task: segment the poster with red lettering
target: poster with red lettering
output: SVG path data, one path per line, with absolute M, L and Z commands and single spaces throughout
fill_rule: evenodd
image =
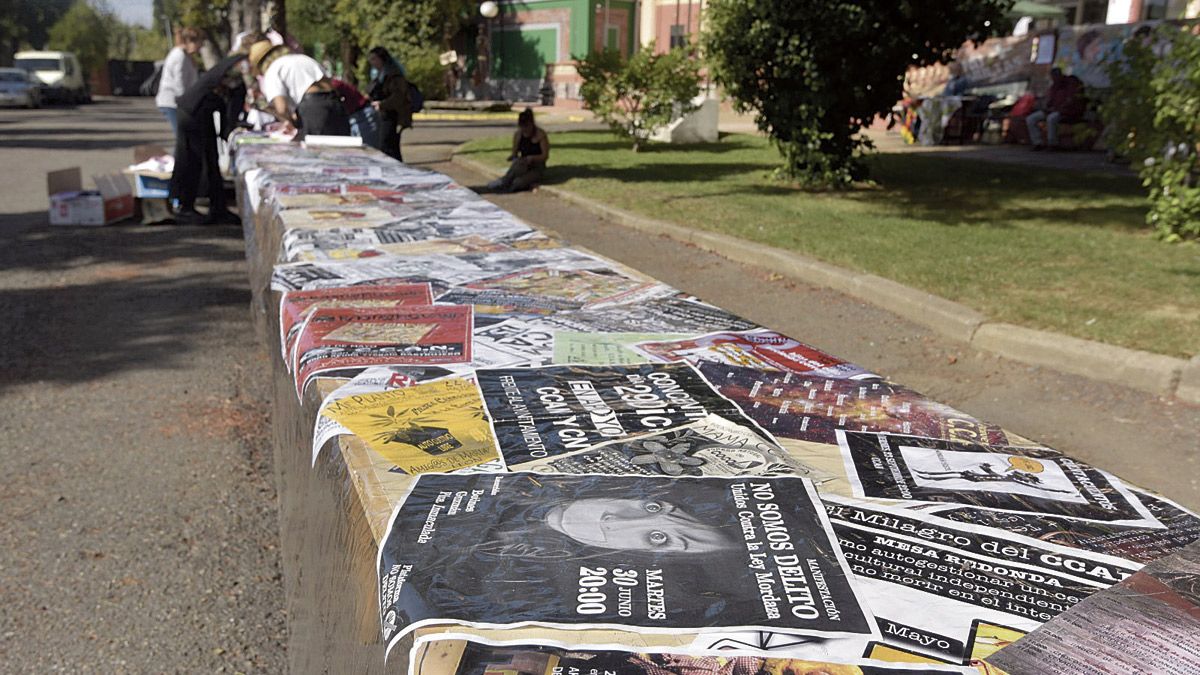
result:
M 313 376 L 323 372 L 383 365 L 434 365 L 467 363 L 471 361 L 473 315 L 471 306 L 442 306 L 433 305 L 395 308 L 320 308 L 313 311 L 302 326 L 296 339 L 293 371 L 298 396 L 302 398 L 304 389 Z
M 300 327 L 312 311 L 319 307 L 336 308 L 382 308 L 415 305 L 433 305 L 431 285 L 427 283 L 396 283 L 374 286 L 360 286 L 283 292 L 280 307 L 280 339 L 284 361 L 290 369 L 292 365 L 294 341 Z

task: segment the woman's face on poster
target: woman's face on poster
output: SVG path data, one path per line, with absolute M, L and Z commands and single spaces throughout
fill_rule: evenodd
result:
M 549 527 L 582 543 L 600 548 L 651 552 L 674 553 L 698 553 L 713 552 L 734 548 L 737 542 L 724 534 L 721 529 L 701 522 L 675 505 L 660 500 L 627 498 L 594 498 L 578 500 L 557 508 L 548 514 L 547 523 Z

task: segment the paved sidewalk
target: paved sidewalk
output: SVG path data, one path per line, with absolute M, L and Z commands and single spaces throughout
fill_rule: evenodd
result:
M 744 266 L 667 238 L 651 236 L 610 223 L 545 192 L 488 197 L 527 220 L 760 323 L 776 328 L 915 388 L 932 397 L 1098 465 L 1139 484 L 1158 490 L 1194 508 L 1200 509 L 1200 435 L 1200 408 L 1124 388 L 1011 361 L 965 347 L 894 315 L 831 290 L 787 281 L 762 269 Z M 410 136 L 424 144 L 405 151 L 410 160 L 449 174 L 469 186 L 481 186 L 487 179 L 444 160 L 456 143 L 487 134 L 488 130 L 445 125 L 419 128 Z

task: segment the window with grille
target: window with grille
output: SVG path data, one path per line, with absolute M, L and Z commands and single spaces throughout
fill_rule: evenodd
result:
M 688 36 L 685 25 L 676 24 L 671 26 L 670 27 L 670 48 L 685 47 L 688 42 Z

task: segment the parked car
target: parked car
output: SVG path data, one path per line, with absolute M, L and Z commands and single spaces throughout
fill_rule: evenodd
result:
M 30 73 L 19 68 L 0 68 L 0 105 L 9 106 L 15 105 L 30 108 L 40 107 L 42 99 L 41 83 Z
M 42 83 L 44 99 L 69 103 L 81 103 L 90 101 L 86 78 L 77 58 L 73 53 L 57 51 L 27 51 L 14 54 L 14 65 L 34 75 Z

